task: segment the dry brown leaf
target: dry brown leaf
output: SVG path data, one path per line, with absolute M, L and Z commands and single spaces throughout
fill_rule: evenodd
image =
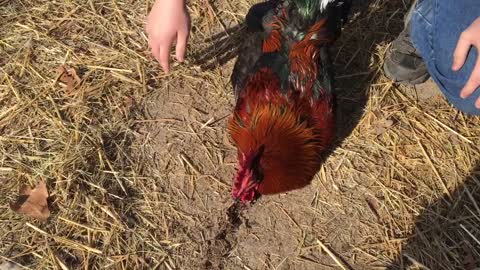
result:
M 71 94 L 72 93 L 75 86 L 79 84 L 81 80 L 79 76 L 77 75 L 76 70 L 65 65 L 60 65 L 57 69 L 57 74 L 59 78 L 58 80 L 63 83 L 66 84 L 67 90 L 67 94 Z
M 472 252 L 469 247 L 468 248 L 466 244 L 463 244 L 462 246 L 465 253 L 466 254 L 464 258 L 464 266 L 466 270 L 475 270 L 480 269 L 476 267 L 476 260 Z
M 130 110 L 135 103 L 135 101 L 132 97 L 126 96 L 124 96 L 123 99 L 123 104 L 127 111 Z
M 393 126 L 394 122 L 391 120 L 384 119 L 377 122 L 374 130 L 376 135 L 380 135 L 384 133 L 390 128 Z
M 28 186 L 25 185 L 20 188 L 19 193 L 19 197 L 15 203 L 11 203 L 10 206 L 13 211 L 24 214 L 30 217 L 41 220 L 45 220 L 49 217 L 50 213 L 47 202 L 48 194 L 47 188 L 45 183 L 42 179 L 33 190 Z
M 377 198 L 376 198 L 373 196 L 367 194 L 366 199 L 366 201 L 369 207 L 373 213 L 377 218 L 379 220 L 381 220 L 380 211 L 380 206 L 379 206 Z

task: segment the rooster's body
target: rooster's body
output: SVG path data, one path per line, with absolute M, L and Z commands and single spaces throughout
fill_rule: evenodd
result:
M 238 149 L 239 166 L 232 193 L 233 197 L 244 202 L 253 200 L 256 194 L 271 194 L 284 192 L 308 185 L 321 166 L 322 153 L 329 148 L 334 136 L 334 124 L 332 75 L 328 47 L 338 36 L 349 9 L 351 0 L 271 0 L 252 7 L 246 17 L 248 34 L 244 47 L 240 53 L 232 75 L 232 79 L 236 100 L 235 114 L 229 121 L 229 132 Z

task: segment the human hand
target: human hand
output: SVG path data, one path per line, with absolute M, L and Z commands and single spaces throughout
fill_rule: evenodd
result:
M 469 52 L 472 46 L 476 47 L 479 52 L 480 50 L 480 16 L 462 33 L 457 44 L 454 54 L 454 58 L 453 63 L 452 70 L 457 71 L 461 69 L 465 62 Z M 480 54 L 478 54 L 475 67 L 472 72 L 471 76 L 461 91 L 460 96 L 465 99 L 471 95 L 480 85 Z M 476 100 L 475 105 L 476 108 L 480 109 L 480 98 Z
M 169 62 L 170 50 L 174 42 L 176 42 L 176 59 L 181 62 L 184 60 L 185 52 L 189 34 L 190 20 L 185 4 L 185 0 L 156 0 L 147 18 L 146 27 L 146 31 L 148 35 L 149 44 L 152 53 L 165 72 L 169 73 Z

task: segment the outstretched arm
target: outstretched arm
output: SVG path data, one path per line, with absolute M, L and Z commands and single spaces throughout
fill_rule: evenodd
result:
M 149 44 L 152 53 L 165 72 L 169 72 L 169 64 L 170 50 L 173 44 L 176 43 L 176 59 L 181 62 L 184 60 L 185 52 L 189 34 L 190 24 L 190 19 L 185 4 L 185 0 L 156 0 L 147 18 L 146 27 L 146 31 L 148 35 Z

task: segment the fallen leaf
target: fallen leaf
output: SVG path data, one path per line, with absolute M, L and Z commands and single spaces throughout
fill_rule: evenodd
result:
M 458 145 L 462 144 L 462 142 L 457 135 L 453 134 L 450 134 L 449 137 L 449 141 L 454 145 Z
M 476 267 L 476 260 L 471 250 L 467 245 L 463 244 L 462 247 L 466 254 L 464 258 L 464 266 L 466 270 L 475 270 L 480 269 Z
M 57 69 L 57 74 L 59 78 L 58 80 L 63 83 L 66 84 L 67 88 L 67 94 L 71 94 L 73 91 L 74 87 L 80 83 L 81 81 L 80 77 L 77 75 L 76 70 L 65 65 L 60 65 Z
M 377 218 L 379 220 L 381 220 L 380 211 L 380 206 L 379 206 L 377 198 L 376 198 L 373 196 L 367 194 L 366 199 L 366 201 L 369 207 L 373 213 Z
M 377 119 L 382 118 L 385 116 L 383 112 L 378 110 L 376 110 L 372 111 L 373 114 Z
M 47 201 L 48 196 L 48 192 L 44 181 L 40 181 L 37 185 L 33 190 L 28 186 L 25 185 L 20 188 L 19 193 L 19 197 L 15 203 L 11 203 L 10 206 L 12 210 L 18 213 L 24 214 L 35 219 L 44 220 L 48 218 L 50 214 Z
M 384 119 L 377 122 L 375 128 L 375 133 L 376 135 L 380 135 L 384 133 L 390 128 L 393 126 L 394 122 L 391 120 Z
M 129 111 L 132 107 L 134 105 L 135 101 L 132 97 L 126 96 L 124 96 L 123 100 L 123 104 L 126 110 Z
M 0 270 L 21 270 L 22 268 L 12 263 L 6 261 L 6 262 L 1 263 L 0 266 Z

